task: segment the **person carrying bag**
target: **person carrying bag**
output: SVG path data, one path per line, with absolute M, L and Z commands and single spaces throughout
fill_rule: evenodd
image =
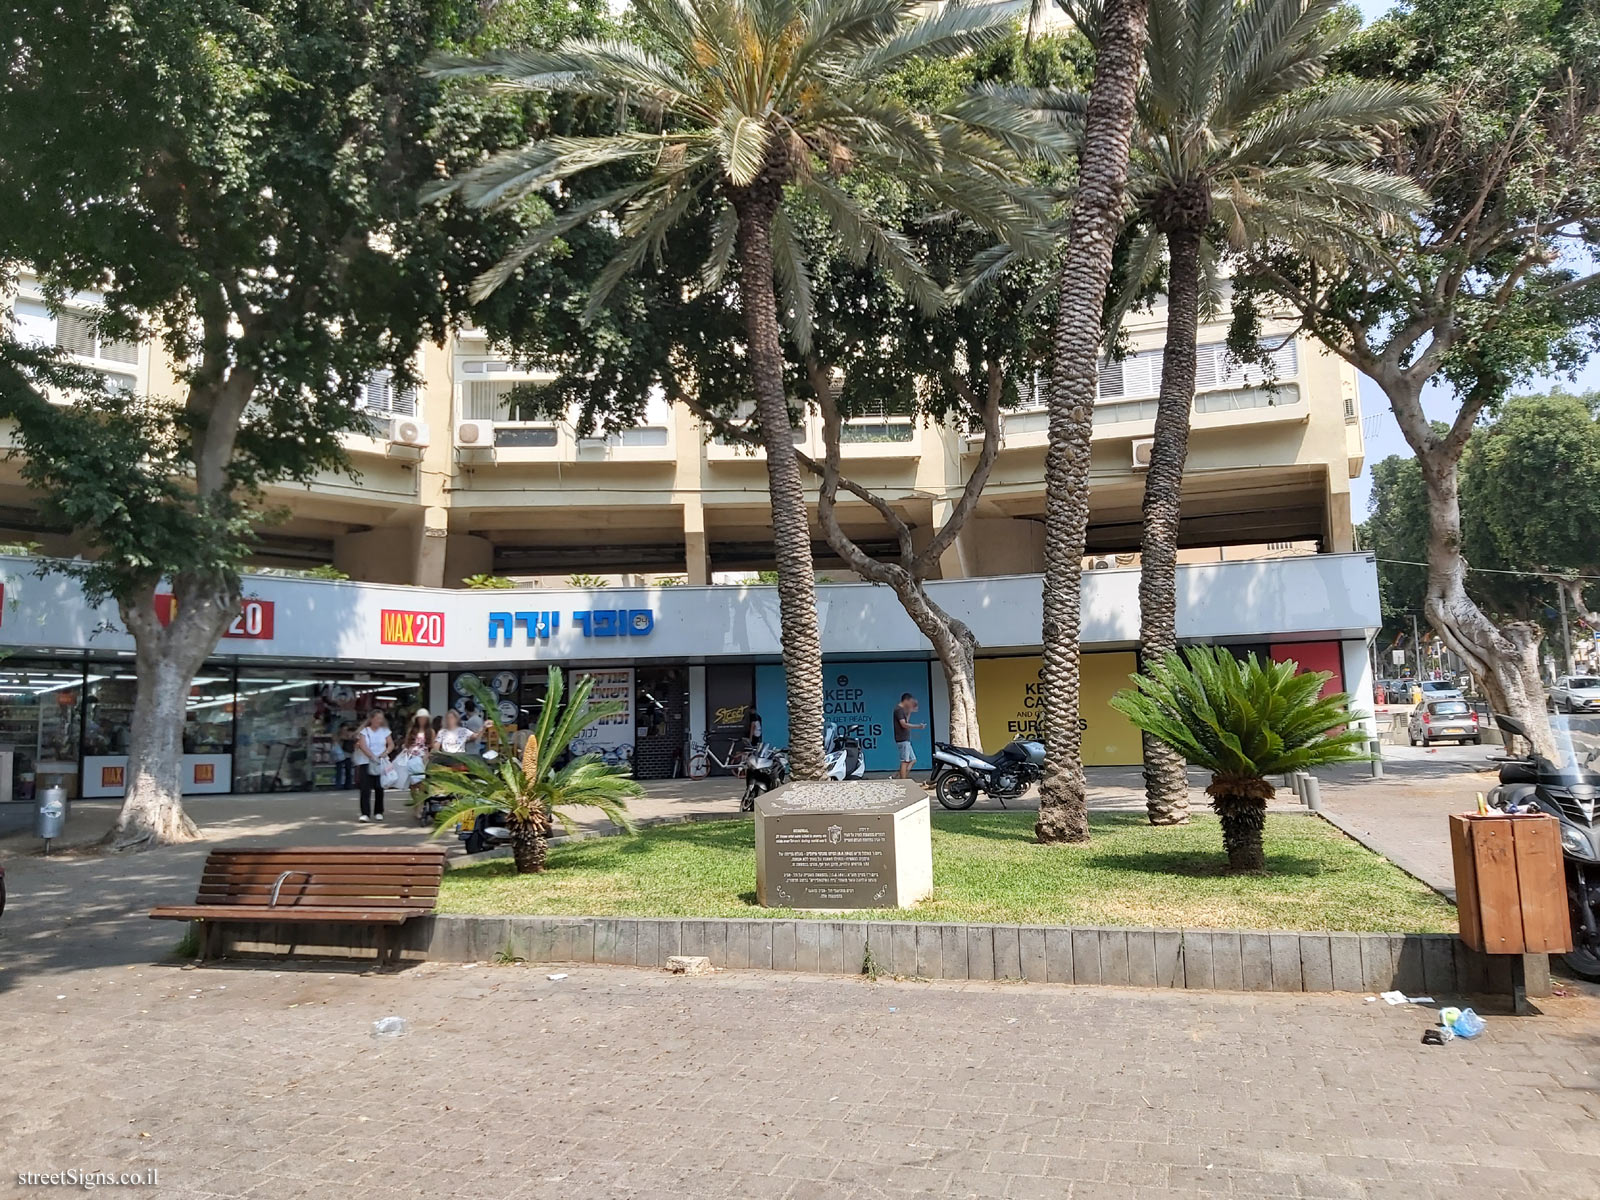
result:
M 360 809 L 359 822 L 365 823 L 371 820 L 382 821 L 386 777 L 397 770 L 389 758 L 394 749 L 394 742 L 382 710 L 373 709 L 357 736 L 355 756 Z

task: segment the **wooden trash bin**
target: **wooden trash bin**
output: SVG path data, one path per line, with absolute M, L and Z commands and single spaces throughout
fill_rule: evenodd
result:
M 1528 1012 L 1523 954 L 1568 953 L 1572 948 L 1563 859 L 1558 820 L 1544 813 L 1508 814 L 1451 814 L 1450 825 L 1460 940 L 1472 950 L 1487 954 L 1512 955 L 1513 998 L 1517 1013 Z

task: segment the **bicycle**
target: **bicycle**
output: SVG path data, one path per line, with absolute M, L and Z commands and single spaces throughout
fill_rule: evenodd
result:
M 726 759 L 719 757 L 706 742 L 692 743 L 687 768 L 687 778 L 698 781 L 707 777 L 712 763 L 738 777 L 742 777 L 745 759 L 749 748 L 740 746 L 741 738 L 730 739 L 730 745 Z

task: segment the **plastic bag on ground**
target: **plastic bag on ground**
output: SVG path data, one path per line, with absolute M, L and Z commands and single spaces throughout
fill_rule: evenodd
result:
M 398 1037 L 404 1034 L 407 1028 L 407 1023 L 403 1018 L 396 1016 L 388 1016 L 373 1022 L 373 1036 L 379 1038 Z

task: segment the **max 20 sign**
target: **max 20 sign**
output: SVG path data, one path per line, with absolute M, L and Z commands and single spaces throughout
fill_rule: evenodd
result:
M 240 612 L 222 633 L 223 638 L 254 640 L 273 640 L 275 628 L 275 601 L 247 597 L 241 603 Z M 157 619 L 164 626 L 169 625 L 177 610 L 176 597 L 169 593 L 159 593 L 154 598 Z
M 380 615 L 380 643 L 386 645 L 408 645 L 439 648 L 444 645 L 445 618 L 443 613 L 382 609 Z

